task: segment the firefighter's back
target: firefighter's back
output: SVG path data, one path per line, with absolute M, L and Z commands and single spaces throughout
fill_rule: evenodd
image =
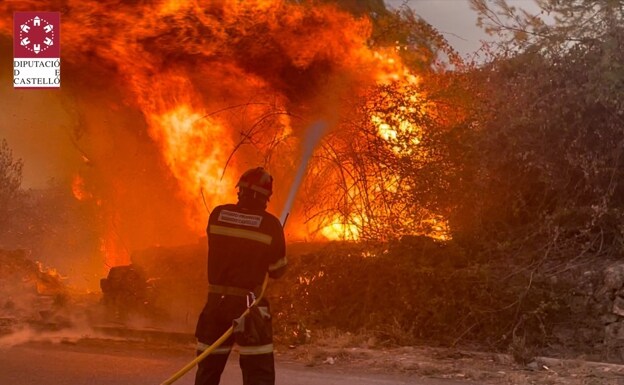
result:
M 250 210 L 234 204 L 229 204 L 216 207 L 211 214 L 207 229 L 209 246 L 208 263 L 208 275 L 210 284 L 232 286 L 252 290 L 262 284 L 265 274 L 279 252 L 275 249 L 283 235 L 280 222 L 276 217 L 264 210 Z

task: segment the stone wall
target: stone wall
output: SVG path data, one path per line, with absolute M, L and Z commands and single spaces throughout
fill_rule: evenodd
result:
M 610 262 L 603 265 L 598 263 L 591 265 L 585 264 L 582 268 L 570 270 L 551 279 L 558 281 L 556 292 L 562 305 L 560 317 L 552 329 L 551 335 L 544 354 L 566 358 L 580 358 L 590 360 L 618 363 L 624 363 L 624 262 Z
M 624 362 L 624 262 L 619 262 L 611 265 L 604 269 L 604 274 L 603 285 L 596 294 L 596 298 L 601 304 L 602 314 L 599 315 L 604 327 L 604 354 L 606 359 L 610 361 Z

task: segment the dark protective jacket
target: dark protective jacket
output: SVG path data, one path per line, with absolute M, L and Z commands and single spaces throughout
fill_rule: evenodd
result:
M 215 208 L 210 215 L 207 229 L 209 246 L 208 261 L 208 280 L 211 285 L 218 285 L 234 287 L 250 290 L 257 289 L 262 283 L 267 272 L 271 278 L 277 278 L 282 275 L 285 270 L 287 262 L 285 255 L 285 239 L 282 225 L 276 217 L 264 210 L 254 210 L 246 209 L 234 204 L 227 204 Z
M 235 341 L 239 346 L 240 363 L 244 385 L 275 385 L 275 377 L 271 317 L 268 301 L 264 298 L 255 306 L 251 308 L 248 316 L 239 318 L 250 302 L 249 292 L 254 290 L 256 297 L 267 273 L 274 278 L 281 276 L 286 269 L 285 242 L 282 226 L 278 219 L 263 209 L 249 209 L 239 205 L 230 204 L 216 207 L 210 215 L 207 228 L 209 248 L 208 265 L 209 295 L 198 321 L 196 332 L 198 343 L 197 349 L 199 354 L 220 338 L 229 327 L 235 325 L 235 331 L 224 343 L 198 364 L 195 385 L 218 385 L 229 354 Z

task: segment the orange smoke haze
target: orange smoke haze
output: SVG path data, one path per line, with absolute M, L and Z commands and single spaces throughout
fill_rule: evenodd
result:
M 238 175 L 248 167 L 263 165 L 276 177 L 276 189 L 269 209 L 278 215 L 298 164 L 300 141 L 309 122 L 322 118 L 335 123 L 342 112 L 343 101 L 374 84 L 404 79 L 409 84 L 417 79 L 406 71 L 393 49 L 373 51 L 366 43 L 372 28 L 367 17 L 357 18 L 329 4 L 299 4 L 275 0 L 227 1 L 98 1 L 94 0 L 26 1 L 0 2 L 0 34 L 5 40 L 12 35 L 12 14 L 16 11 L 61 11 L 61 83 L 60 96 L 76 125 L 67 129 L 74 145 L 69 150 L 77 153 L 71 188 L 76 200 L 99 207 L 95 226 L 101 230 L 100 247 L 108 267 L 129 262 L 130 251 L 158 244 L 169 245 L 193 242 L 203 235 L 207 212 L 217 205 L 235 199 L 235 183 Z M 293 213 L 288 228 L 291 238 L 307 234 L 301 213 Z M 320 233 L 331 239 L 345 229 L 342 223 L 327 228 Z M 378 116 L 380 135 L 392 135 L 391 129 Z

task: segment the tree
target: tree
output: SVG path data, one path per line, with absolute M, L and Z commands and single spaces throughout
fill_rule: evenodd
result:
M 15 205 L 22 179 L 22 169 L 23 163 L 21 159 L 14 159 L 12 151 L 7 144 L 6 140 L 2 140 L 0 147 L 0 228 L 5 226 Z
M 339 129 L 333 131 L 327 135 L 312 164 L 311 178 L 306 181 L 306 209 L 309 215 L 320 219 L 318 223 L 323 233 L 353 238 L 381 240 L 392 240 L 408 234 L 415 234 L 446 237 L 445 211 L 448 207 L 448 196 L 447 149 L 442 141 L 444 130 L 437 117 L 440 112 L 433 101 L 427 97 L 420 86 L 397 82 L 374 87 L 360 98 L 355 98 L 349 114 L 345 114 Z
M 372 47 L 390 47 L 396 49 L 404 64 L 412 71 L 420 75 L 435 70 L 445 70 L 451 64 L 457 67 L 462 65 L 462 59 L 446 40 L 441 33 L 409 7 L 405 6 L 398 9 L 375 15 L 371 18 L 374 26 L 370 41 Z
M 466 161 L 453 190 L 459 192 L 457 209 L 453 214 L 450 228 L 473 235 L 482 245 L 491 240 L 491 253 L 507 257 L 520 255 L 529 259 L 569 259 L 577 257 L 611 257 L 623 252 L 624 230 L 624 163 L 624 65 L 624 30 L 621 26 L 623 1 L 539 1 L 545 12 L 559 15 L 551 25 L 541 24 L 529 15 L 511 7 L 504 1 L 491 2 L 472 0 L 473 5 L 496 27 L 494 31 L 509 37 L 493 60 L 470 74 L 468 85 L 476 100 L 463 128 L 463 155 Z
M 541 11 L 537 14 L 533 14 L 522 9 L 511 6 L 504 0 L 470 0 L 472 8 L 478 12 L 478 25 L 484 27 L 486 32 L 497 35 L 505 48 L 518 49 L 522 50 L 532 46 L 538 46 L 553 51 L 566 50 L 578 44 L 589 45 L 604 42 L 615 30 L 620 29 L 624 19 L 624 0 L 535 0 Z

